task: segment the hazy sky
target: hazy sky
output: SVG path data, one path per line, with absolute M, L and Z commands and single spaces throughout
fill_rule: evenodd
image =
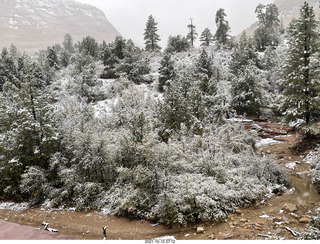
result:
M 169 35 L 186 35 L 188 30 L 187 27 L 191 17 L 194 21 L 199 36 L 205 28 L 210 28 L 213 34 L 216 30 L 215 19 L 215 14 L 219 8 L 225 9 L 230 26 L 232 35 L 237 35 L 256 21 L 255 8 L 260 3 L 264 4 L 273 3 L 273 0 L 76 0 L 93 5 L 103 10 L 108 19 L 126 39 L 132 39 L 138 44 L 143 45 L 143 34 L 148 16 L 152 14 L 158 24 L 158 32 L 162 39 L 160 45 L 165 48 Z

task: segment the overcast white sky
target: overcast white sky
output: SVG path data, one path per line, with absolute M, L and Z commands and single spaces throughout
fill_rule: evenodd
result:
M 161 46 L 166 47 L 168 36 L 177 34 L 187 35 L 187 26 L 192 17 L 199 36 L 205 28 L 210 28 L 213 34 L 216 30 L 215 21 L 215 14 L 219 8 L 225 9 L 230 26 L 232 35 L 237 35 L 256 21 L 255 8 L 260 3 L 264 4 L 273 3 L 273 0 L 76 0 L 81 2 L 93 5 L 103 10 L 107 18 L 116 28 L 120 32 L 124 38 L 133 40 L 138 44 L 143 45 L 143 34 L 148 16 L 152 14 L 158 24 L 158 32 L 161 37 Z

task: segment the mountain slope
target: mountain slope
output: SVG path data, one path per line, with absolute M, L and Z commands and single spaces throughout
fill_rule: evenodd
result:
M 70 33 L 75 41 L 79 41 L 85 36 L 89 35 L 95 38 L 100 42 L 103 40 L 109 42 L 113 41 L 116 36 L 120 34 L 107 19 L 102 11 L 90 5 L 79 3 L 73 0 L 0 0 L 0 31 L 1 35 L 0 42 L 0 49 L 4 46 L 9 46 L 13 43 L 20 49 L 28 53 L 32 53 L 38 50 L 57 43 L 61 43 L 65 34 Z
M 287 28 L 293 19 L 294 18 L 299 18 L 300 11 L 299 13 L 299 11 L 304 2 L 308 2 L 310 5 L 314 7 L 315 12 L 316 16 L 320 16 L 320 10 L 318 2 L 320 0 L 274 0 L 275 5 L 276 4 L 279 9 L 279 17 L 282 25 L 286 28 Z M 246 34 L 249 36 L 253 36 L 255 30 L 258 26 L 258 21 L 257 21 L 245 30 Z M 236 37 L 239 39 L 241 35 L 241 33 Z

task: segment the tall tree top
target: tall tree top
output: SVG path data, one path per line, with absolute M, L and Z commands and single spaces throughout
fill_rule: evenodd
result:
M 220 8 L 216 13 L 215 20 L 217 28 L 217 30 L 215 34 L 215 37 L 219 43 L 224 45 L 227 44 L 228 38 L 228 33 L 230 30 L 229 23 L 226 19 L 226 15 L 227 16 L 224 9 Z
M 157 33 L 158 30 L 157 25 L 158 25 L 152 15 L 151 14 L 148 18 L 144 34 L 145 46 L 146 51 L 158 51 L 162 48 L 158 45 L 159 40 L 160 42 L 160 37 Z

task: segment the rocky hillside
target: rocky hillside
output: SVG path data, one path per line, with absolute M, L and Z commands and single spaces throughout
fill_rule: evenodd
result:
M 1 35 L 0 42 L 0 49 L 4 46 L 10 46 L 13 42 L 20 50 L 24 50 L 28 53 L 32 53 L 38 50 L 57 43 L 61 43 L 65 34 L 70 33 L 75 41 L 79 41 L 85 36 L 89 35 L 95 38 L 100 42 L 103 40 L 110 42 L 114 40 L 115 36 L 120 34 L 107 19 L 102 11 L 90 5 L 79 3 L 73 0 L 0 0 L 0 31 Z
M 305 1 L 314 6 L 315 12 L 317 16 L 320 16 L 319 0 L 274 0 L 274 2 L 278 7 L 279 8 L 280 20 L 284 27 L 287 28 L 293 19 L 294 18 L 298 18 L 299 16 L 299 12 L 300 8 L 303 4 Z M 254 31 L 258 26 L 258 21 L 244 31 L 250 36 L 253 36 Z M 237 36 L 240 38 L 241 34 Z

